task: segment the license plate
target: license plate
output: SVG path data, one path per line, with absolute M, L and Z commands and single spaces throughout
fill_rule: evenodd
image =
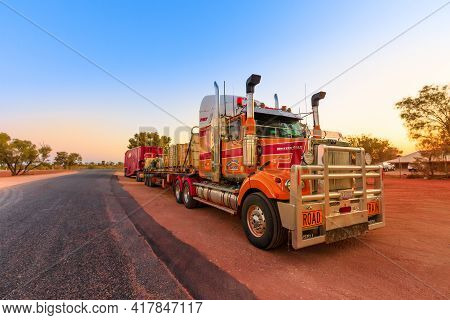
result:
M 317 226 L 322 224 L 322 211 L 320 210 L 314 210 L 310 211 L 306 211 L 302 212 L 302 222 L 303 228 L 312 227 Z
M 367 203 L 368 215 L 372 215 L 380 213 L 379 212 L 379 206 L 378 201 L 372 201 Z
M 353 198 L 354 194 L 353 190 L 342 190 L 338 192 L 340 193 L 340 199 L 343 200 L 347 200 Z

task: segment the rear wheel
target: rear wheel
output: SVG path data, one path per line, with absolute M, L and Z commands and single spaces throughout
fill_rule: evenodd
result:
M 144 174 L 144 185 L 147 186 L 148 186 L 148 175 L 146 174 Z
M 182 194 L 182 190 L 181 183 L 179 179 L 178 178 L 175 182 L 174 187 L 174 195 L 176 199 L 176 202 L 181 204 L 182 202 L 183 204 Z
M 249 241 L 255 246 L 262 249 L 270 249 L 275 248 L 287 242 L 287 229 L 282 227 L 281 220 L 276 205 L 262 193 L 257 192 L 249 195 L 244 201 L 242 209 L 241 218 L 243 228 Z
M 183 188 L 183 202 L 186 208 L 191 209 L 197 207 L 198 203 L 192 196 L 190 191 L 190 187 L 188 182 L 185 182 Z
M 136 174 L 136 182 L 142 182 L 142 178 L 140 177 L 141 171 L 137 171 Z
M 148 186 L 151 187 L 155 187 L 156 185 L 153 181 L 154 174 L 153 176 L 153 174 L 149 174 L 148 177 Z

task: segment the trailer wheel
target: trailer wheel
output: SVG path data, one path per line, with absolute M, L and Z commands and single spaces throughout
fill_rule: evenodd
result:
M 177 203 L 183 203 L 182 194 L 182 190 L 181 183 L 179 179 L 176 179 L 175 183 L 174 184 L 174 195 Z
M 136 171 L 136 177 L 135 178 L 136 182 L 141 182 L 141 178 L 139 177 L 140 173 L 139 171 Z
M 244 201 L 242 209 L 241 219 L 244 230 L 249 241 L 255 246 L 261 249 L 270 249 L 275 248 L 287 242 L 287 229 L 282 227 L 281 220 L 276 205 L 262 193 L 258 192 L 249 195 Z
M 148 184 L 146 184 L 150 187 L 156 187 L 156 185 L 157 184 L 153 183 L 153 179 L 154 175 L 153 174 L 149 174 L 148 177 Z
M 191 209 L 197 207 L 198 203 L 191 195 L 190 191 L 190 187 L 188 182 L 185 182 L 183 188 L 183 193 L 182 198 L 183 196 L 183 202 L 186 208 Z

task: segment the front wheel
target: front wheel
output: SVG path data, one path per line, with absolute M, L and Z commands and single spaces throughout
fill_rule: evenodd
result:
M 275 248 L 287 242 L 287 229 L 282 227 L 281 220 L 276 205 L 262 193 L 257 192 L 249 195 L 244 201 L 242 208 L 241 219 L 244 230 L 249 241 L 255 246 L 261 249 L 270 249 Z

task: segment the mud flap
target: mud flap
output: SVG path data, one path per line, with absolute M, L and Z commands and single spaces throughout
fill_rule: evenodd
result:
M 368 223 L 366 222 L 367 223 L 363 223 L 335 229 L 327 231 L 326 234 L 326 243 L 331 243 L 335 242 L 349 238 L 356 237 L 363 234 L 368 231 Z

